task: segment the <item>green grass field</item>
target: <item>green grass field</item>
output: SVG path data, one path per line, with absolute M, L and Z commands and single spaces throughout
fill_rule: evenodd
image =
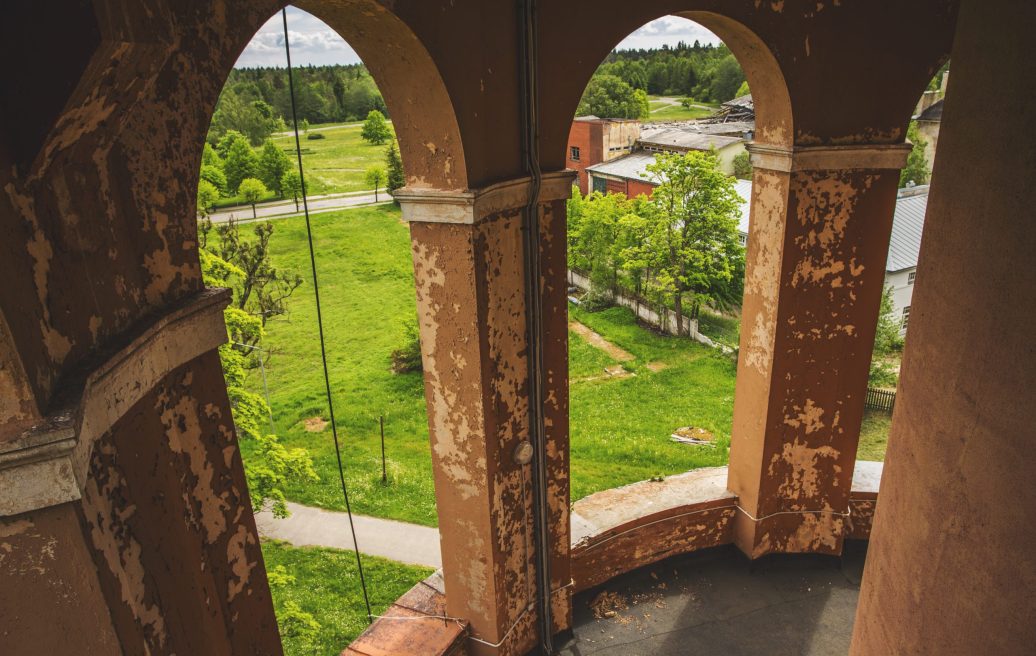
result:
M 403 344 L 403 321 L 416 312 L 408 231 L 394 206 L 380 206 L 314 215 L 314 234 L 332 386 L 346 475 L 354 512 L 429 525 L 437 524 L 422 376 L 418 373 L 395 374 L 390 371 L 390 353 Z M 624 366 L 636 375 L 619 379 L 604 376 L 603 368 L 616 363 L 606 354 L 570 332 L 572 500 L 605 489 L 649 478 L 727 462 L 736 368 L 730 359 L 689 339 L 660 336 L 635 324 L 631 311 L 619 307 L 591 314 L 573 306 L 570 315 L 636 357 Z M 307 432 L 302 422 L 313 417 L 327 418 L 315 310 L 303 219 L 278 219 L 271 245 L 274 265 L 296 269 L 307 281 L 289 300 L 289 316 L 269 322 L 264 346 L 274 352 L 266 370 L 277 431 L 285 445 L 309 450 L 321 480 L 314 484 L 288 486 L 286 493 L 295 502 L 344 510 L 331 431 Z M 673 429 L 690 425 L 703 427 L 716 435 L 715 448 L 679 444 L 669 440 Z M 389 486 L 382 486 L 378 416 L 385 416 Z M 252 443 L 242 442 L 244 458 L 253 457 Z M 251 372 L 254 389 L 262 390 L 258 371 Z M 876 419 L 864 426 L 880 433 L 882 423 Z M 864 439 L 869 446 L 881 441 L 878 436 Z
M 714 105 L 696 102 L 695 105 L 706 105 L 711 108 L 694 107 L 686 108 L 679 103 L 675 104 L 662 100 L 657 96 L 649 96 L 649 115 L 643 122 L 677 121 L 698 119 L 707 117 L 715 111 Z
M 370 189 L 364 179 L 367 168 L 371 166 L 386 167 L 385 154 L 390 145 L 372 146 L 361 138 L 362 123 L 312 126 L 308 134 L 301 135 L 301 144 L 303 152 L 303 161 L 309 193 L 316 195 L 360 191 Z M 292 134 L 282 134 L 272 137 L 275 145 L 288 150 L 294 158 L 295 140 Z M 323 135 L 324 139 L 308 139 L 308 135 Z
M 280 567 L 293 579 L 271 586 L 286 656 L 336 656 L 367 627 L 367 620 L 353 552 L 333 549 L 307 547 L 296 548 L 282 542 L 264 541 L 262 547 L 266 568 L 271 572 Z M 415 584 L 431 574 L 433 569 L 407 565 L 371 556 L 363 556 L 363 563 L 373 614 L 379 614 Z M 309 633 L 299 630 L 286 610 L 294 605 L 320 623 L 320 628 Z

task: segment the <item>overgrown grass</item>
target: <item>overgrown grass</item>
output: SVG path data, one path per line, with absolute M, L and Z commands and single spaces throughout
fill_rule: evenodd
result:
M 396 375 L 389 370 L 391 352 L 404 342 L 403 321 L 417 313 L 408 232 L 400 220 L 399 210 L 389 205 L 321 214 L 312 217 L 331 382 L 347 480 L 354 512 L 435 526 L 436 519 L 422 376 L 419 372 Z M 302 421 L 317 416 L 328 419 L 321 366 L 314 297 L 303 218 L 289 218 L 276 221 L 270 256 L 276 266 L 295 268 L 307 282 L 289 299 L 289 316 L 269 322 L 264 346 L 275 351 L 266 370 L 277 431 L 287 446 L 307 448 L 321 480 L 315 484 L 289 486 L 285 491 L 294 501 L 334 509 L 344 510 L 332 437 L 329 429 L 317 434 L 305 431 Z M 385 415 L 389 486 L 382 486 L 378 416 Z M 257 391 L 262 389 L 258 371 L 253 371 L 252 384 Z M 242 444 L 245 458 L 252 456 L 250 442 Z
M 740 325 L 740 319 L 711 313 L 704 310 L 699 312 L 699 331 L 714 340 L 734 348 L 739 347 Z
M 891 415 L 882 411 L 867 409 L 864 415 L 857 455 L 857 460 L 884 461 L 887 445 L 889 431 L 891 424 Z
M 364 179 L 367 168 L 371 166 L 386 167 L 385 155 L 389 145 L 372 146 L 361 138 L 362 123 L 351 123 L 340 126 L 330 125 L 313 127 L 332 128 L 316 131 L 311 127 L 309 134 L 323 134 L 323 139 L 307 139 L 308 135 L 302 135 L 301 143 L 308 190 L 310 194 L 326 194 L 368 190 L 369 186 Z M 282 134 L 271 138 L 276 145 L 289 151 L 294 158 L 294 135 Z
M 282 638 L 286 656 L 333 656 L 338 654 L 367 627 L 366 613 L 358 578 L 354 552 L 314 547 L 296 548 L 282 542 L 264 540 L 262 547 L 267 571 L 274 571 L 279 565 L 295 580 L 273 585 L 274 606 L 282 629 Z M 371 556 L 363 556 L 363 564 L 373 612 L 379 614 L 415 584 L 432 573 L 433 569 L 403 564 Z M 309 635 L 291 630 L 289 617 L 293 603 L 303 612 L 311 614 L 321 628 Z
M 693 106 L 688 108 L 678 104 L 674 105 L 662 106 L 659 105 L 659 109 L 652 108 L 645 122 L 675 121 L 690 120 L 704 118 L 712 114 L 713 110 Z
M 573 306 L 570 315 L 636 357 L 623 365 L 636 376 L 573 383 L 570 393 L 571 459 L 572 500 L 576 500 L 594 492 L 646 479 L 656 475 L 670 475 L 701 467 L 724 465 L 728 460 L 734 389 L 735 365 L 730 359 L 692 340 L 658 335 L 637 325 L 630 310 L 618 307 L 591 314 Z M 716 434 L 716 447 L 694 446 L 673 442 L 669 437 L 676 428 L 690 425 L 704 428 Z M 578 358 L 582 347 L 577 346 L 572 349 L 572 372 L 583 367 Z M 649 363 L 662 363 L 666 368 L 653 372 L 645 366 Z

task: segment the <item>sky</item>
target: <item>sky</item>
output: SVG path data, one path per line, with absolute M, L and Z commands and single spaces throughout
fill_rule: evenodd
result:
M 288 7 L 288 23 L 293 65 L 350 64 L 360 62 L 359 58 L 349 45 L 335 32 L 317 18 L 297 8 Z M 645 25 L 631 34 L 618 45 L 619 49 L 634 48 L 659 48 L 664 44 L 674 45 L 681 40 L 691 44 L 698 39 L 703 43 L 719 43 L 719 39 L 703 27 L 683 18 L 666 16 Z M 236 67 L 285 67 L 282 18 L 278 13 L 260 29 L 237 61 Z

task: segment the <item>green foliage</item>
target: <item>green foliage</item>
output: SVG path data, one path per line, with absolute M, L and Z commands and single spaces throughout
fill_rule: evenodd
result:
M 219 154 L 216 151 L 212 144 L 206 141 L 203 146 L 202 162 L 201 163 L 203 167 L 208 166 L 214 166 L 221 169 L 223 164 Z
M 239 184 L 238 193 L 241 195 L 245 202 L 251 205 L 253 210 L 253 218 L 256 218 L 256 204 L 261 200 L 269 193 L 266 187 L 261 180 L 254 178 L 246 178 Z
M 394 141 L 386 152 L 386 165 L 387 173 L 386 188 L 390 193 L 405 186 L 406 182 L 401 157 Z
M 271 584 L 273 601 L 286 654 L 300 656 L 337 654 L 366 628 L 368 623 L 353 551 L 310 547 L 296 548 L 284 542 L 264 540 L 261 545 Z M 373 614 L 383 614 L 390 604 L 433 572 L 431 568 L 407 565 L 364 554 L 363 563 Z M 269 572 L 292 572 L 287 580 Z M 312 625 L 306 616 L 318 623 L 319 629 L 307 631 Z
M 750 94 L 750 89 L 746 78 L 740 85 L 735 93 L 734 97 L 737 98 Z
M 611 75 L 595 75 L 588 85 L 578 106 L 577 115 L 593 115 L 603 118 L 619 118 L 634 119 L 647 117 L 649 110 L 646 92 L 634 88 L 617 76 Z
M 907 159 L 906 166 L 901 170 L 900 187 L 905 187 L 911 182 L 917 186 L 928 182 L 931 170 L 925 152 L 927 142 L 921 134 L 916 121 L 911 121 L 908 128 L 907 138 L 913 147 Z
M 403 338 L 401 347 L 393 351 L 391 355 L 391 370 L 396 373 L 404 373 L 423 370 L 418 322 L 415 317 L 409 317 L 402 324 Z
M 367 116 L 362 128 L 361 135 L 364 140 L 373 145 L 382 145 L 392 137 L 392 132 L 387 123 L 384 114 L 377 110 L 371 110 Z
M 314 469 L 312 460 L 307 450 L 303 448 L 286 448 L 274 434 L 263 434 L 256 437 L 257 448 L 253 450 L 250 464 L 246 469 L 246 476 L 250 492 L 253 498 L 253 506 L 256 511 L 268 506 L 275 517 L 285 517 L 289 515 L 283 490 L 284 484 L 289 480 L 298 484 L 317 482 L 319 478 Z
M 887 286 L 883 291 L 881 301 L 874 345 L 870 364 L 868 384 L 873 387 L 888 388 L 895 388 L 898 383 L 898 375 L 894 364 L 895 358 L 889 357 L 901 350 L 903 346 L 903 340 L 900 334 L 900 323 L 896 314 L 892 298 L 892 286 Z
M 239 193 L 239 187 L 242 181 L 248 178 L 256 178 L 259 173 L 259 164 L 258 159 L 248 140 L 241 133 L 231 130 L 222 138 L 217 146 L 217 152 L 221 153 L 224 160 L 224 172 L 226 176 L 228 194 L 235 195 Z
M 211 164 L 203 164 L 200 171 L 200 176 L 201 180 L 209 182 L 217 191 L 219 195 L 225 194 L 227 190 L 227 181 L 226 176 L 222 169 L 221 165 Z
M 258 161 L 259 178 L 267 188 L 275 191 L 278 196 L 284 197 L 285 195 L 281 185 L 281 181 L 284 175 L 291 167 L 291 161 L 282 149 L 276 146 L 272 140 L 266 139 L 263 144 Z
M 370 187 L 376 190 L 382 186 L 383 186 L 386 180 L 386 174 L 384 169 L 378 166 L 372 166 L 367 169 L 365 173 L 365 181 Z
M 745 180 L 750 180 L 752 177 L 753 168 L 751 162 L 749 153 L 746 151 L 735 156 L 733 163 L 734 174 L 737 178 Z
M 219 190 L 211 183 L 207 180 L 203 179 L 199 181 L 197 196 L 197 212 L 199 216 L 204 217 L 208 216 L 213 205 L 219 198 Z
M 746 80 L 741 67 L 733 55 L 728 55 L 718 62 L 713 72 L 710 87 L 711 97 L 719 102 L 725 102 L 735 98 L 741 85 Z
M 299 208 L 299 200 L 303 193 L 303 186 L 301 176 L 296 168 L 291 168 L 282 175 L 280 186 L 283 196 L 293 198 L 297 211 Z
M 233 130 L 244 134 L 252 145 L 258 145 L 273 132 L 284 127 L 283 120 L 276 116 L 272 107 L 264 101 L 259 99 L 248 101 L 232 90 L 225 87 L 221 94 L 209 128 L 207 141 L 214 144 L 221 140 L 227 132 Z
M 314 132 L 307 134 L 307 140 L 322 140 L 327 137 L 321 132 Z

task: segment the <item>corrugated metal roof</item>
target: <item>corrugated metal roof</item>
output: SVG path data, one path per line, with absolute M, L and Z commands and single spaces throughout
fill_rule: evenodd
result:
M 738 230 L 743 234 L 747 235 L 749 231 L 749 224 L 751 200 L 752 186 L 751 180 L 744 180 L 738 179 L 735 183 L 735 189 L 742 201 L 740 208 L 739 223 Z
M 742 137 L 727 136 L 703 133 L 693 130 L 678 128 L 670 128 L 661 130 L 643 131 L 639 140 L 639 144 L 664 148 L 674 148 L 706 151 L 712 148 L 720 149 L 744 141 Z
M 654 154 L 641 151 L 637 151 L 609 161 L 590 166 L 586 170 L 590 172 L 638 180 L 649 180 L 645 175 L 647 166 L 655 161 Z
M 891 272 L 917 267 L 928 197 L 927 185 L 923 188 L 904 189 L 897 201 L 893 222 L 890 246 L 886 269 Z

